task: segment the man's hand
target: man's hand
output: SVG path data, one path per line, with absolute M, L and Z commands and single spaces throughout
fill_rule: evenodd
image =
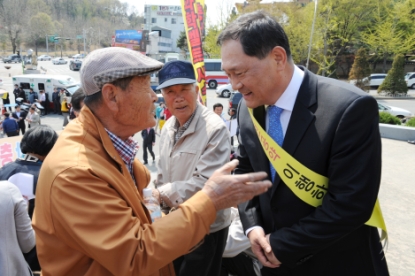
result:
M 268 180 L 262 180 L 268 175 L 264 172 L 259 172 L 240 175 L 230 175 L 231 171 L 235 169 L 239 162 L 238 160 L 234 160 L 229 162 L 214 172 L 212 176 L 208 179 L 203 188 L 202 191 L 208 195 L 212 201 L 217 211 L 234 206 L 251 199 L 255 196 L 265 192 L 272 186 L 271 182 Z
M 267 267 L 274 268 L 279 267 L 281 263 L 275 256 L 272 251 L 269 241 L 269 233 L 266 237 L 263 228 L 255 228 L 248 233 L 248 237 L 250 241 L 253 253 L 255 254 L 258 259 L 263 265 Z

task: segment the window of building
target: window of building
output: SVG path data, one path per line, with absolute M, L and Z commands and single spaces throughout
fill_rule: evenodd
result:
M 151 18 L 151 22 L 153 23 L 157 23 L 157 19 L 155 18 Z
M 147 23 L 145 17 L 144 20 L 144 24 L 146 24 Z
M 172 18 L 171 20 L 171 24 L 176 24 L 176 18 Z
M 168 20 L 166 17 L 164 21 L 167 22 Z

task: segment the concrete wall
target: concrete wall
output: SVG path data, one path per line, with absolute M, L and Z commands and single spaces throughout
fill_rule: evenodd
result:
M 379 124 L 380 133 L 382 138 L 386 138 L 405 141 L 411 140 L 415 140 L 415 127 L 410 127 L 394 125 L 384 124 Z

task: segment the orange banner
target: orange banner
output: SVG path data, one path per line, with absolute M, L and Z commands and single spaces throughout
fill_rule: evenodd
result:
M 200 96 L 200 102 L 205 105 L 207 105 L 206 98 L 206 91 L 205 72 L 203 51 L 202 44 L 202 35 L 204 32 L 205 13 L 204 8 L 204 0 L 181 0 L 182 12 L 184 19 L 185 29 L 187 38 L 188 46 L 189 51 L 191 56 L 191 60 L 193 64 L 199 88 Z

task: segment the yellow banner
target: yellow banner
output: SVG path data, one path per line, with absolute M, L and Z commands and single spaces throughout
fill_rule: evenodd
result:
M 252 109 L 248 109 L 259 139 L 265 153 L 281 179 L 287 186 L 299 199 L 312 206 L 317 207 L 322 205 L 322 200 L 328 190 L 329 182 L 328 178 L 309 169 L 294 158 L 275 142 L 262 128 L 253 115 Z M 387 239 L 387 231 L 378 200 L 377 199 L 370 220 L 364 224 L 382 229 L 381 240 Z
M 205 15 L 204 10 L 204 0 L 181 0 L 182 11 L 189 50 L 199 88 L 199 96 L 200 101 L 203 105 L 207 105 L 206 100 L 206 93 L 205 72 L 203 52 L 202 45 L 202 35 L 204 32 L 204 19 Z

